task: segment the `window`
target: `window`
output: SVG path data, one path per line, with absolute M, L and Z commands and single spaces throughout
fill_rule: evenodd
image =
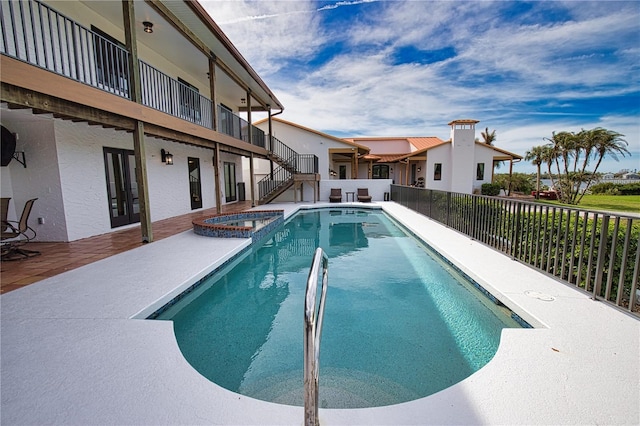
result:
M 180 114 L 182 118 L 194 122 L 200 122 L 201 115 L 200 110 L 200 99 L 199 90 L 194 86 L 182 79 L 178 77 L 179 85 L 178 85 L 180 108 Z
M 442 167 L 442 163 L 435 163 L 434 166 L 434 180 L 438 181 L 441 180 Z
M 347 178 L 346 176 L 347 174 L 347 169 L 346 165 L 340 165 L 339 168 L 339 179 L 341 179 L 343 180 Z
M 479 180 L 484 180 L 484 163 L 479 163 L 477 164 L 476 175 L 476 179 Z
M 191 209 L 195 209 L 202 208 L 202 196 L 201 183 L 200 168 L 199 159 L 197 158 L 188 157 L 189 177 L 190 193 L 191 205 Z
M 389 165 L 379 165 L 377 164 L 372 166 L 372 179 L 389 179 Z

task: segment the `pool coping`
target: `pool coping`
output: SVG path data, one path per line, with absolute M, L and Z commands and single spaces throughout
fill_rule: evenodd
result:
M 138 320 L 145 310 L 210 272 L 250 244 L 250 240 L 200 237 L 188 231 L 0 296 L 2 406 L 0 416 L 1 424 L 47 424 L 302 424 L 303 408 L 264 402 L 229 392 L 203 378 L 189 366 L 179 352 L 170 322 Z M 640 410 L 634 397 L 638 394 L 640 321 L 493 250 L 393 202 L 378 202 L 365 205 L 378 206 L 421 238 L 536 328 L 532 330 L 504 329 L 498 353 L 488 365 L 465 380 L 434 395 L 398 405 L 365 409 L 320 409 L 320 419 L 323 424 L 578 424 L 590 423 L 640 424 Z M 305 204 L 270 204 L 269 208 L 285 210 L 285 220 Z M 310 207 L 366 206 L 357 202 L 340 204 L 318 203 Z M 531 295 L 551 295 L 552 302 Z

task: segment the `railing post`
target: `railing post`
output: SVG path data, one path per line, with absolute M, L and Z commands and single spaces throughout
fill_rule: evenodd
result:
M 601 289 L 602 278 L 606 253 L 606 248 L 608 241 L 608 236 L 609 234 L 608 229 L 610 216 L 606 213 L 603 217 L 600 233 L 600 240 L 599 244 L 594 285 L 592 299 L 596 301 Z

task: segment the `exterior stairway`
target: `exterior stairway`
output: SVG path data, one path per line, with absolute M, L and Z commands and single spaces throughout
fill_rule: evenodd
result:
M 316 175 L 318 172 L 318 160 L 317 156 L 310 154 L 299 154 L 273 136 L 269 137 L 269 159 L 280 165 L 264 178 L 258 182 L 258 202 L 260 205 L 269 203 L 287 190 L 292 187 L 297 177 L 301 177 L 301 175 Z

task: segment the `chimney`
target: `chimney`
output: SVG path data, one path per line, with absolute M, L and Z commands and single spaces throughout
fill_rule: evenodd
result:
M 473 190 L 473 180 L 475 176 L 475 125 L 480 121 L 468 119 L 461 119 L 452 121 L 448 123 L 451 127 L 451 191 L 456 192 L 471 194 Z

